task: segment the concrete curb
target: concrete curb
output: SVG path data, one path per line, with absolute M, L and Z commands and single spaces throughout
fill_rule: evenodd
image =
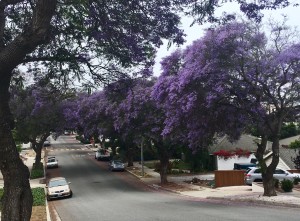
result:
M 150 177 L 147 183 L 144 177 L 139 176 L 127 169 L 126 169 L 129 173 L 138 178 L 138 179 L 149 187 L 156 190 L 161 190 L 182 195 L 180 196 L 190 197 L 195 199 L 204 200 L 212 200 L 216 202 L 225 203 L 244 203 L 248 205 L 259 206 L 259 205 L 267 207 L 270 206 L 274 206 L 292 208 L 300 208 L 300 194 L 297 193 L 295 196 L 288 196 L 281 194 L 278 195 L 279 198 L 273 198 L 263 197 L 261 193 L 254 192 L 240 193 L 235 192 L 237 187 L 233 187 L 236 189 L 234 190 L 229 187 L 228 189 L 217 190 L 217 191 L 224 192 L 224 196 L 213 196 L 216 191 L 212 191 L 213 193 L 203 194 L 205 195 L 201 196 L 201 192 L 198 192 L 195 188 L 195 192 L 191 191 L 181 191 L 170 189 L 167 187 L 163 187 L 152 182 L 158 177 L 154 176 L 152 181 Z M 172 182 L 178 183 L 180 180 L 173 180 Z M 228 191 L 233 191 L 232 194 L 228 194 Z
M 224 200 L 232 202 L 236 202 L 249 203 L 255 205 L 272 206 L 286 207 L 291 208 L 300 208 L 300 206 L 299 204 L 285 203 L 273 201 L 267 201 L 254 199 L 244 198 L 246 199 L 239 198 L 215 197 L 208 197 L 205 199 L 220 200 Z

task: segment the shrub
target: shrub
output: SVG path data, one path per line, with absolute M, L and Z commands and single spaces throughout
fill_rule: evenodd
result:
M 285 180 L 285 178 L 282 182 L 281 180 L 281 187 L 284 192 L 292 192 L 292 190 L 294 186 L 293 181 L 289 180 Z
M 33 166 L 31 171 L 30 178 L 31 179 L 41 178 L 44 177 L 44 171 L 43 164 L 41 163 L 37 164 L 33 163 Z
M 196 177 L 193 177 L 192 179 L 192 183 L 197 183 L 201 180 Z
M 86 144 L 90 144 L 90 142 L 87 138 L 86 140 L 82 135 L 77 135 L 75 138 L 81 142 L 81 143 Z
M 36 187 L 38 188 L 34 188 L 32 189 L 33 199 L 33 206 L 44 206 L 45 204 L 45 192 L 44 188 L 40 187 Z
M 278 179 L 274 179 L 274 186 L 275 188 L 279 188 L 279 180 Z
M 161 165 L 160 162 L 156 162 L 158 163 L 155 163 L 155 167 L 154 171 L 159 172 L 160 172 Z M 169 161 L 167 169 L 167 173 L 171 173 L 172 165 L 171 161 L 170 163 Z
M 18 153 L 21 153 L 22 149 L 22 145 L 20 144 L 18 144 L 16 145 Z
M 298 185 L 300 181 L 300 178 L 299 177 L 295 177 L 297 178 L 294 178 L 293 184 L 296 185 Z
M 2 200 L 3 192 L 4 192 L 3 188 L 0 188 L 0 212 L 2 209 Z

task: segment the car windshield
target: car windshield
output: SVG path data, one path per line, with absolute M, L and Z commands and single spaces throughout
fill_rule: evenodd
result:
M 246 173 L 249 173 L 252 169 L 253 168 L 248 168 L 246 171 Z
M 50 181 L 48 186 L 51 187 L 63 186 L 68 185 L 67 181 L 64 179 L 60 179 L 58 180 L 54 180 Z
M 115 161 L 112 163 L 117 164 L 123 164 L 122 161 Z
M 48 162 L 56 162 L 56 159 L 54 158 L 50 159 L 49 158 Z

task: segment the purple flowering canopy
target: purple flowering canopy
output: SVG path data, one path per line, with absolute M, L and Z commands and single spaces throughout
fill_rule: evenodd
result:
M 227 133 L 234 139 L 238 138 L 241 133 L 252 127 L 256 127 L 263 139 L 258 146 L 256 156 L 260 162 L 266 168 L 266 173 L 262 172 L 266 182 L 271 182 L 272 176 L 265 175 L 273 173 L 279 161 L 279 137 L 283 122 L 294 120 L 299 114 L 300 90 L 300 44 L 289 39 L 283 33 L 289 29 L 284 26 L 272 26 L 271 36 L 269 40 L 259 27 L 250 23 L 234 21 L 225 25 L 208 29 L 204 37 L 196 41 L 184 51 L 176 51 L 162 62 L 163 70 L 160 78 L 154 88 L 153 95 L 156 100 L 164 105 L 167 113 L 163 135 L 178 133 L 181 129 L 185 134 L 181 137 L 190 143 L 190 147 L 197 148 L 209 143 L 210 139 L 217 133 Z M 263 156 L 268 138 L 273 142 L 272 148 L 273 154 L 272 163 L 268 167 L 264 164 Z M 265 194 L 270 196 L 276 194 L 274 189 L 265 190 Z
M 17 86 L 11 86 L 11 94 L 10 107 L 12 110 L 15 120 L 15 129 L 14 127 L 15 140 L 21 143 L 31 142 L 32 147 L 36 154 L 35 163 L 39 164 L 41 160 L 41 152 L 45 141 L 50 134 L 50 132 L 59 132 L 64 130 L 64 119 L 61 110 L 61 102 L 63 99 L 63 95 L 55 86 L 48 82 L 41 81 L 24 89 Z
M 107 131 L 113 127 L 113 122 L 109 120 L 109 116 L 106 113 L 107 106 L 109 105 L 108 101 L 103 91 L 102 91 L 91 94 L 93 95 L 84 94 L 80 94 L 72 99 L 68 99 L 63 102 L 62 108 L 64 117 L 67 124 L 69 128 L 73 128 L 78 130 L 78 131 L 83 133 L 83 135 L 87 138 L 94 136 L 103 135 L 107 135 Z
M 154 101 L 151 96 L 152 87 L 155 81 L 139 80 L 135 82 L 135 86 L 130 90 L 128 92 L 126 98 L 121 101 L 115 110 L 114 119 L 115 119 L 114 124 L 116 129 L 123 132 L 124 136 L 128 134 L 134 134 L 133 139 L 139 145 L 143 137 L 144 138 L 155 140 L 162 140 L 161 133 L 163 126 L 163 121 L 165 117 L 163 111 Z

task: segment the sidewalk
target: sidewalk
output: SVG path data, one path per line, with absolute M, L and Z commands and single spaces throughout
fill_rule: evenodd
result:
M 32 166 L 35 161 L 35 154 L 33 150 L 31 149 L 27 150 L 22 150 L 21 155 L 22 158 L 24 163 L 29 169 L 31 171 Z M 40 180 L 44 179 L 42 178 L 36 178 L 38 179 L 34 179 L 30 180 L 30 184 L 31 188 L 33 188 L 40 187 L 45 188 L 45 184 L 40 183 Z M 46 207 L 47 221 L 51 221 L 48 206 L 46 201 Z M 4 183 L 3 178 L 1 172 L 0 175 L 0 188 L 2 188 L 4 187 Z M 44 152 L 42 152 L 42 158 L 44 158 Z M 1 211 L 0 213 L 0 221 L 1 221 Z M 33 220 L 33 217 L 32 218 Z
M 263 188 L 259 189 L 253 186 L 235 186 L 215 188 L 211 188 L 192 184 L 184 181 L 191 181 L 195 177 L 201 180 L 214 180 L 214 174 L 202 175 L 169 176 L 168 177 L 168 181 L 184 188 L 177 188 L 173 186 L 160 186 L 160 174 L 151 169 L 144 167 L 145 177 L 138 176 L 136 172 L 128 171 L 137 177 L 145 183 L 150 186 L 157 189 L 159 188 L 189 197 L 193 197 L 205 199 L 211 199 L 231 201 L 236 201 L 249 202 L 258 204 L 269 205 L 276 205 L 290 207 L 300 207 L 300 191 L 293 190 L 293 192 L 285 193 L 277 193 L 278 195 L 273 197 L 269 197 L 263 196 Z M 134 167 L 137 170 L 141 170 L 142 165 L 138 163 L 134 163 Z

